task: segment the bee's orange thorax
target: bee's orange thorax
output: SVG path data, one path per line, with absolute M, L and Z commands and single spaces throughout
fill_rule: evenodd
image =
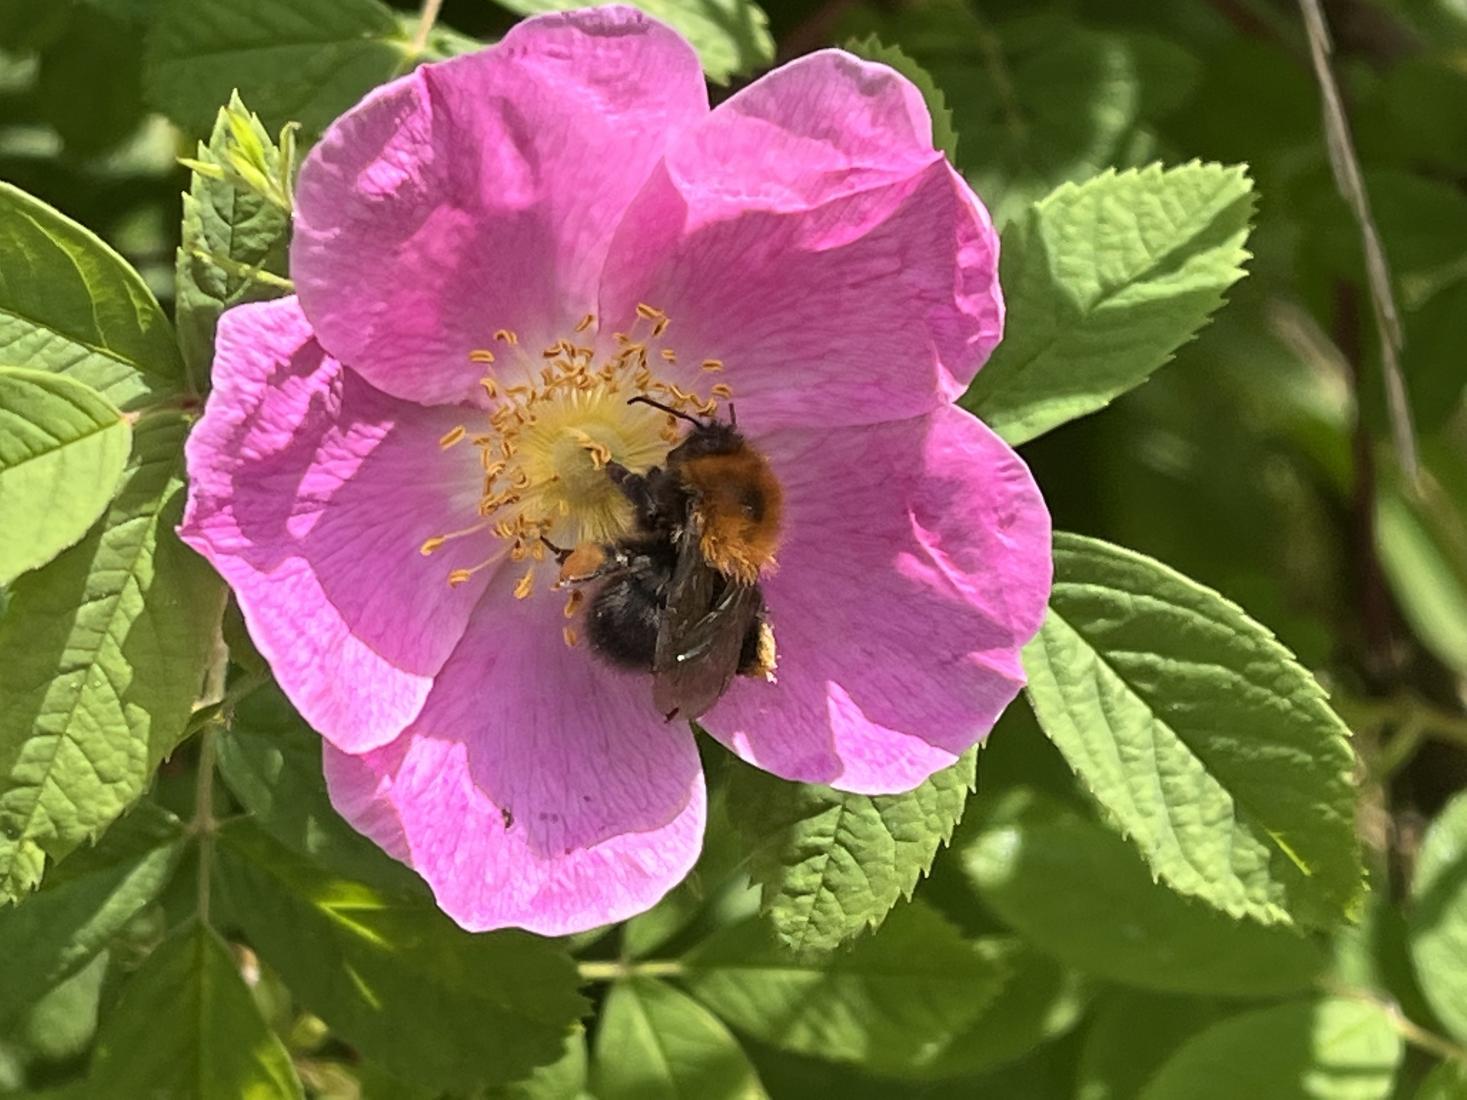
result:
M 745 583 L 754 583 L 760 574 L 772 570 L 782 524 L 782 490 L 765 457 L 747 446 L 728 453 L 697 456 L 682 463 L 678 472 L 695 497 L 694 510 L 700 526 L 700 550 L 707 561 L 720 572 Z

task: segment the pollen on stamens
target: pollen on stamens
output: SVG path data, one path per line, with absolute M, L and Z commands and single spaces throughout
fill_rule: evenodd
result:
M 713 396 L 724 399 L 730 399 L 733 395 L 732 387 L 725 383 L 718 383 L 711 387 L 710 391 Z
M 724 364 L 721 360 L 709 358 L 702 361 L 701 365 L 701 369 L 711 372 L 718 372 L 724 370 Z
M 517 583 L 514 589 L 514 595 L 516 599 L 524 599 L 530 596 L 533 589 L 533 584 L 535 573 L 533 565 L 521 578 Z
M 575 327 L 575 332 L 585 332 L 595 321 L 595 315 L 589 312 L 579 321 Z
M 506 328 L 502 328 L 495 331 L 493 335 L 494 339 L 509 346 L 517 346 L 519 342 L 518 336 L 515 331 Z
M 574 648 L 578 643 L 578 636 L 576 631 L 570 626 L 565 626 L 562 632 L 564 641 L 567 646 Z
M 669 348 L 660 349 L 659 356 L 665 361 L 671 364 L 675 364 L 677 360 L 676 353 L 673 349 Z
M 496 357 L 492 351 L 488 349 L 474 349 L 469 352 L 468 358 L 472 362 L 487 365 L 492 364 L 496 361 Z M 492 384 L 485 378 L 484 383 Z
M 496 399 L 499 393 L 497 385 L 493 379 L 488 377 L 485 377 L 480 380 L 480 385 L 490 399 Z
M 427 539 L 420 545 L 420 554 L 425 557 L 429 556 L 447 542 L 446 536 L 435 536 Z
M 459 425 L 453 428 L 442 436 L 439 441 L 440 447 L 445 450 L 452 447 L 464 439 L 467 434 L 467 430 L 465 426 Z
M 563 614 L 566 619 L 570 619 L 574 617 L 580 605 L 584 599 L 584 591 L 580 588 L 572 588 L 569 592 L 566 602 L 563 609 Z

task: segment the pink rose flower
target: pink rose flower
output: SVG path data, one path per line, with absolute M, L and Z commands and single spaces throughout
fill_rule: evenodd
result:
M 705 824 L 705 790 L 692 730 L 653 708 L 650 675 L 616 667 L 589 651 L 538 534 L 566 546 L 623 532 L 630 512 L 603 469 L 608 456 L 636 470 L 662 461 L 674 440 L 666 415 L 625 400 L 640 391 L 710 410 L 735 402 L 739 428 L 773 465 L 786 505 L 777 569 L 761 581 L 779 652 L 777 683 L 741 676 L 701 721 L 733 753 L 779 776 L 868 794 L 908 791 L 984 736 L 1023 683 L 1019 652 L 1039 627 L 1051 581 L 1049 514 L 1022 460 L 981 423 L 952 405 L 1002 335 L 996 236 L 984 207 L 932 144 L 930 118 L 915 87 L 887 68 L 829 49 L 782 66 L 710 111 L 696 55 L 672 30 L 628 8 L 608 7 L 524 20 L 495 48 L 423 68 L 375 91 L 334 124 L 301 168 L 291 266 L 299 296 L 234 308 L 220 322 L 212 395 L 187 450 L 192 492 L 181 533 L 232 585 L 254 640 L 297 710 L 322 734 L 330 798 L 346 819 L 424 877 L 444 911 L 469 930 L 516 926 L 561 935 L 629 917 L 651 906 L 694 865 Z

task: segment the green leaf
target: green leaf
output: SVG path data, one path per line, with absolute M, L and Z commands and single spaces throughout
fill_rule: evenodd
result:
M 182 364 L 167 320 L 139 275 L 93 233 L 11 185 L 0 183 L 0 254 L 6 258 L 0 273 L 0 358 L 11 364 L 65 374 L 95 389 L 116 406 L 128 412 L 178 391 L 182 383 Z
M 1167 992 L 1191 992 L 1243 997 L 1283 994 L 1308 988 L 1325 966 L 1324 954 L 1312 943 L 1287 928 L 1234 921 L 1213 908 L 1185 899 L 1155 881 L 1132 847 L 1110 830 L 1035 792 L 1018 788 L 974 803 L 983 810 L 961 851 L 964 869 L 988 908 L 1027 940 L 1072 967 L 1124 984 Z
M 159 945 L 128 982 L 103 1023 L 93 1062 L 88 1095 L 100 1100 L 137 1100 L 141 1097 L 185 1096 L 198 1100 L 301 1098 L 303 1091 L 285 1048 L 263 1019 L 223 940 L 206 925 L 192 920 Z
M 901 898 L 910 897 L 919 879 L 929 870 L 940 845 L 948 842 L 973 787 L 976 752 L 973 748 L 953 766 L 935 774 L 910 793 L 885 796 L 867 796 L 836 791 L 823 786 L 791 783 L 749 767 L 739 767 L 732 773 L 727 804 L 731 820 L 742 835 L 751 879 L 761 887 L 761 909 L 770 919 L 780 944 L 796 954 L 826 952 L 880 923 Z
M 230 729 L 217 740 L 218 765 L 229 787 L 258 825 L 276 840 L 333 872 L 384 890 L 430 896 L 422 879 L 351 827 L 336 813 L 327 795 L 321 764 L 322 739 L 302 721 L 274 685 L 256 690 L 238 704 Z
M 0 366 L 0 530 L 8 535 L 0 545 L 0 584 L 8 584 L 22 572 L 38 567 L 81 538 L 103 512 L 122 476 L 130 445 L 131 428 L 116 410 L 94 391 L 70 378 L 38 371 Z
M 1224 291 L 1243 275 L 1244 247 L 1253 208 L 1252 184 L 1242 168 L 1195 163 L 1163 171 L 1159 165 L 1118 173 L 1110 171 L 1079 186 L 1066 184 L 1029 209 L 1003 232 L 1000 273 L 1008 309 L 1005 338 L 960 402 L 1014 446 L 1101 407 L 1144 380 L 1197 332 L 1223 301 Z
M 663 982 L 648 978 L 634 978 L 614 985 L 602 1009 L 596 1043 L 595 1073 L 598 1097 L 605 1100 L 754 1100 L 766 1096 L 755 1072 L 735 1038 L 718 1019 L 693 1000 Z
M 843 48 L 861 58 L 887 65 L 911 81 L 921 94 L 931 116 L 934 147 L 953 161 L 957 160 L 958 134 L 953 125 L 953 114 L 942 91 L 931 76 L 921 65 L 898 46 L 884 43 L 874 33 L 848 40 Z
M 236 88 L 273 132 L 289 121 L 298 121 L 308 133 L 317 133 L 370 89 L 402 70 L 407 63 L 407 41 L 391 9 L 376 0 L 258 0 L 242 5 L 230 0 L 167 0 L 152 23 L 145 62 L 145 90 L 151 102 L 193 136 L 209 132 L 217 108 Z
M 160 761 L 174 748 L 183 733 L 219 627 L 225 591 L 216 574 L 172 533 L 181 517 L 184 496 L 182 443 L 189 423 L 181 414 L 161 413 L 144 416 L 134 425 L 133 453 L 120 490 L 101 521 L 85 538 L 42 569 L 21 576 L 12 589 L 10 606 L 0 625 L 0 667 L 5 669 L 7 691 L 0 698 L 0 898 L 19 896 L 40 881 L 46 854 L 58 860 L 111 823 L 143 791 Z
M 1124 163 L 1142 103 L 1141 67 L 1126 37 L 1089 30 L 1071 19 L 1042 15 L 995 24 L 964 0 L 931 0 L 906 6 L 885 16 L 857 11 L 852 29 L 873 32 L 883 41 L 899 47 L 927 71 L 952 108 L 955 130 L 963 136 L 957 163 L 1002 226 L 1062 182 L 1084 179 L 1106 167 Z
M 1312 927 L 1333 927 L 1358 908 L 1364 881 L 1354 826 L 1353 756 L 1346 727 L 1328 706 L 1317 683 L 1270 634 L 1234 604 L 1153 560 L 1096 540 L 1063 533 L 1054 536 L 1056 577 L 1048 618 L 1024 654 L 1031 701 L 1040 724 L 1090 790 L 1166 884 L 1235 916 Z
M 1439 481 L 1430 464 L 1423 472 L 1415 492 L 1404 484 L 1397 471 L 1383 467 L 1377 484 L 1375 537 L 1380 563 L 1403 615 L 1415 634 L 1432 654 L 1459 674 L 1467 674 L 1467 512 Z
M 566 1036 L 562 1056 L 554 1062 L 536 1067 L 529 1077 L 509 1084 L 489 1087 L 485 1100 L 591 1100 L 587 1087 L 588 1075 L 588 1062 L 585 1033 L 578 1025 Z
M 1449 802 L 1429 828 L 1419 854 L 1412 883 L 1408 925 L 1411 953 L 1423 993 L 1444 1026 L 1460 1040 L 1467 1041 L 1467 969 L 1462 965 L 1467 956 L 1467 793 L 1459 793 Z
M 1443 1062 L 1436 1067 L 1422 1083 L 1419 1089 L 1414 1095 L 1414 1100 L 1460 1100 L 1467 1095 L 1467 1063 L 1455 1062 Z
M 1224 1013 L 1227 1003 L 1208 998 L 1169 996 L 1119 989 L 1106 994 L 1089 1018 L 1077 1067 L 1078 1088 L 1075 1100 L 1133 1100 L 1159 1068 L 1181 1044 L 1216 1021 Z
M 132 26 L 101 11 L 89 10 L 70 20 L 65 33 L 41 54 L 36 91 L 44 119 L 61 135 L 68 153 L 92 156 L 118 145 L 133 133 L 146 116 L 142 98 L 140 34 Z
M 999 966 L 1001 986 L 966 1028 L 943 1041 L 918 1051 L 902 1075 L 925 1080 L 965 1077 L 988 1072 L 1018 1060 L 1070 1030 L 1079 1022 L 1088 1002 L 1089 986 L 1084 977 L 1014 937 L 991 936 L 975 941 L 976 949 Z
M 109 952 L 104 951 L 96 955 L 79 970 L 49 990 L 30 1008 L 13 1034 L 31 1055 L 49 1061 L 59 1061 L 82 1056 L 92 1044 L 96 1034 L 102 990 L 110 961 Z
M 77 853 L 43 889 L 20 905 L 0 910 L 0 943 L 24 945 L 24 950 L 10 953 L 5 964 L 5 982 L 0 985 L 0 1025 L 7 1021 L 90 962 L 132 918 L 159 895 L 170 880 L 183 846 L 183 827 L 173 815 L 145 802 L 115 826 L 96 848 Z
M 1215 1024 L 1188 1041 L 1162 1066 L 1139 1096 L 1139 1100 L 1237 1100 L 1241 1097 L 1296 1098 L 1303 1100 L 1381 1100 L 1390 1095 L 1395 1072 L 1402 1056 L 1402 1042 L 1383 1010 L 1371 1003 L 1327 997 L 1317 1001 L 1294 1002 L 1244 1013 Z
M 695 996 L 734 1027 L 780 1049 L 836 1061 L 854 1062 L 880 1073 L 903 1073 L 930 1046 L 943 1044 L 962 1031 L 997 993 L 1003 982 L 1003 964 L 967 943 L 938 914 L 914 901 L 896 909 L 877 933 L 856 943 L 851 950 L 814 963 L 793 958 L 775 944 L 760 921 L 747 921 L 716 932 L 683 960 L 686 983 Z
M 749 74 L 774 62 L 775 49 L 765 13 L 753 0 L 631 0 L 632 5 L 672 27 L 694 47 L 709 79 L 724 85 L 735 75 Z M 565 11 L 617 2 L 622 0 L 498 0 L 501 6 L 522 16 L 557 11 Z
M 472 935 L 458 928 L 430 903 L 416 896 L 391 894 L 330 875 L 284 848 L 245 820 L 222 829 L 218 869 L 224 899 L 260 954 L 280 973 L 293 993 L 346 1040 L 396 1075 L 441 1089 L 468 1090 L 483 1084 L 510 1081 L 560 1057 L 565 1032 L 585 1010 L 572 961 L 555 943 L 517 932 Z
M 182 240 L 176 259 L 178 336 L 184 357 L 195 377 L 206 378 L 213 351 L 215 326 L 221 312 L 233 304 L 278 296 L 279 290 L 237 273 L 256 269 L 284 276 L 288 214 L 284 208 L 258 192 L 241 188 L 230 178 L 218 179 L 195 170 L 191 176 L 190 191 L 183 196 Z M 234 94 L 228 107 L 219 110 L 208 144 L 198 144 L 197 162 L 224 170 L 231 165 L 231 154 L 241 144 L 231 128 L 232 115 L 256 146 L 268 181 L 281 173 L 281 154 L 257 119 Z M 201 255 L 220 257 L 238 266 L 233 272 Z

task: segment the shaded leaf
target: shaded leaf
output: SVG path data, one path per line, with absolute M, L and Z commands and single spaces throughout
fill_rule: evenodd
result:
M 1214 1024 L 1183 1044 L 1155 1074 L 1138 1100 L 1236 1100 L 1240 1097 L 1266 1097 L 1286 1100 L 1381 1100 L 1390 1095 L 1395 1072 L 1402 1056 L 1402 1041 L 1381 1008 L 1361 1001 L 1328 998 L 1315 1001 L 1294 1002 L 1244 1013 Z
M 116 410 L 91 388 L 62 375 L 0 366 L 0 533 L 0 584 L 8 584 L 20 573 L 38 567 L 81 538 L 106 508 L 122 475 L 130 447 L 131 429 Z
M 715 1017 L 695 1001 L 665 983 L 651 978 L 634 978 L 614 985 L 603 1007 L 597 1032 L 595 1071 L 598 1098 L 605 1100 L 754 1100 L 766 1096 L 756 1074 L 732 1033 Z
M 1142 860 L 1120 836 L 1037 792 L 1016 789 L 976 803 L 983 811 L 961 849 L 964 869 L 986 905 L 1029 942 L 1077 969 L 1124 984 L 1162 991 L 1247 996 L 1282 994 L 1308 988 L 1327 963 L 1317 946 L 1286 928 L 1237 922 L 1202 903 L 1188 900 L 1154 881 Z
M 940 1045 L 962 1031 L 1002 988 L 1003 965 L 968 944 L 938 914 L 914 901 L 895 910 L 878 932 L 856 943 L 851 950 L 816 962 L 800 961 L 777 947 L 759 921 L 749 921 L 718 931 L 684 959 L 687 984 L 696 997 L 734 1027 L 776 1047 L 829 1060 L 855 1062 L 875 1071 L 901 1073 L 931 1045 Z
M 194 920 L 169 936 L 130 979 L 102 1025 L 87 1093 L 98 1100 L 137 1100 L 141 1097 L 185 1096 L 198 1100 L 266 1100 L 302 1097 L 303 1092 L 284 1046 L 268 1027 L 236 967 L 226 944 L 208 927 Z
M 1423 994 L 1443 1024 L 1458 1039 L 1467 1041 L 1467 969 L 1462 965 L 1467 956 L 1467 794 L 1460 793 L 1449 802 L 1429 828 L 1419 854 L 1412 883 L 1408 923 L 1410 949 Z
M 229 0 L 167 0 L 151 24 L 145 66 L 145 88 L 150 101 L 190 134 L 203 136 L 213 123 L 217 106 L 228 101 L 236 88 L 273 132 L 288 121 L 298 121 L 307 132 L 317 133 L 373 87 L 399 72 L 407 63 L 407 39 L 391 9 L 376 0 L 317 0 L 305 5 L 293 0 L 257 0 L 241 5 Z
M 1173 888 L 1231 914 L 1260 921 L 1330 928 L 1358 908 L 1364 877 L 1354 829 L 1353 755 L 1346 727 L 1330 709 L 1318 684 L 1268 632 L 1228 600 L 1149 558 L 1093 539 L 1061 533 L 1054 536 L 1056 577 L 1048 618 L 1024 654 L 1030 697 L 1040 724 L 1099 802 L 1141 851 L 1155 874 Z
M 0 985 L 0 1025 L 88 964 L 134 916 L 159 895 L 171 877 L 184 843 L 181 823 L 169 813 L 145 802 L 118 823 L 95 849 L 79 852 L 43 889 L 19 906 L 0 909 L 0 943 L 25 946 L 7 957 L 4 983 Z
M 294 994 L 345 1039 L 399 1077 L 443 1089 L 464 1089 L 515 1079 L 560 1057 L 566 1032 L 585 1009 L 572 960 L 553 942 L 514 931 L 475 935 L 462 931 L 430 903 L 415 896 L 386 893 L 331 875 L 279 845 L 245 820 L 221 830 L 218 871 L 224 899 L 262 957 L 280 973 Z
M 1012 444 L 1023 443 L 1063 423 L 1096 410 L 1143 381 L 1201 328 L 1222 303 L 1224 291 L 1243 275 L 1244 246 L 1253 209 L 1252 184 L 1242 168 L 1194 163 L 1164 171 L 1159 165 L 1117 173 L 1109 171 L 1080 185 L 1063 185 L 1003 231 L 1000 274 L 1008 309 L 1004 339 L 960 402 Z

